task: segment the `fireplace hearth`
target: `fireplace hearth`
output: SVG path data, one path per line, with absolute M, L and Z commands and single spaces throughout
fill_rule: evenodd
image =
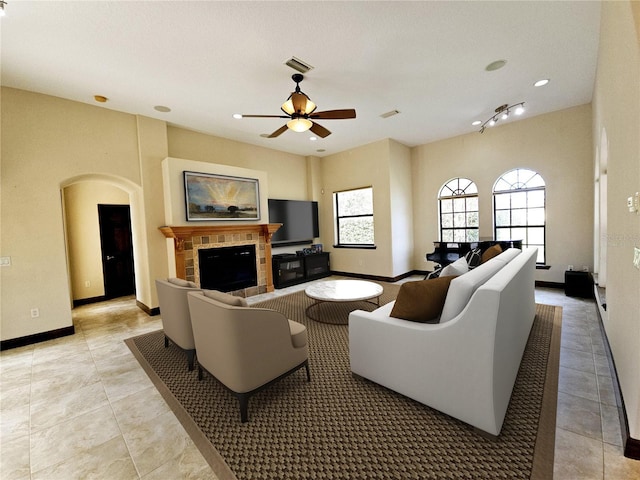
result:
M 209 288 L 201 285 L 201 278 L 199 252 L 201 250 L 224 248 L 234 246 L 249 246 L 253 248 L 255 253 L 254 267 L 258 282 L 252 286 L 240 288 L 229 292 L 239 296 L 247 297 L 267 292 L 272 292 L 274 288 L 271 264 L 271 235 L 280 228 L 281 224 L 241 224 L 243 225 L 173 226 L 166 226 L 158 228 L 166 238 L 173 239 L 173 258 L 175 262 L 175 276 L 194 282 L 202 288 Z

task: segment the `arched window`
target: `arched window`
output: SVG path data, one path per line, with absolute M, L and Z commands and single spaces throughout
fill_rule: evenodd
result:
M 545 206 L 545 183 L 542 177 L 536 172 L 528 169 L 520 168 L 506 172 L 494 184 L 493 192 L 494 208 L 494 239 L 499 240 L 522 240 L 524 247 L 538 247 L 537 263 L 545 264 L 545 225 L 546 221 Z
M 471 242 L 478 241 L 479 235 L 478 191 L 474 182 L 465 178 L 456 178 L 447 182 L 441 189 L 438 195 L 440 215 L 440 239 L 444 242 Z

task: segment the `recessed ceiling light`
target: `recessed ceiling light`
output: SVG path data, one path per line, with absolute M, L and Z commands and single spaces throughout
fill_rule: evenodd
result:
M 94 98 L 96 102 L 105 103 L 108 101 L 108 98 L 104 96 L 100 95 L 94 95 Z
M 548 79 L 542 79 L 535 82 L 534 85 L 536 87 L 544 86 L 548 84 L 550 80 Z
M 168 107 L 160 105 L 158 105 L 153 107 L 154 109 L 155 110 L 162 113 L 166 113 L 171 112 L 171 109 Z
M 309 141 L 316 141 L 317 139 L 317 137 L 313 136 L 312 135 L 309 139 L 311 140 Z
M 472 122 L 472 126 L 476 126 L 481 124 L 482 122 L 479 120 L 475 120 L 477 121 Z
M 237 119 L 241 119 L 242 118 L 242 114 L 235 113 L 234 115 L 233 113 L 233 118 Z
M 494 71 L 502 68 L 506 65 L 507 61 L 505 60 L 497 60 L 487 65 L 485 68 L 486 71 Z
M 322 153 L 326 151 L 325 149 L 317 149 L 316 151 L 320 153 Z

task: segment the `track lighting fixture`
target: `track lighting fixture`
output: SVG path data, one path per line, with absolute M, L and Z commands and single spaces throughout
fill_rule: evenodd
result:
M 525 102 L 521 102 L 516 104 L 511 105 L 505 104 L 500 106 L 495 109 L 494 115 L 485 121 L 481 126 L 479 132 L 482 134 L 487 126 L 491 127 L 495 125 L 499 120 L 504 120 L 508 119 L 512 112 L 516 115 L 521 115 L 524 111 L 524 106 Z

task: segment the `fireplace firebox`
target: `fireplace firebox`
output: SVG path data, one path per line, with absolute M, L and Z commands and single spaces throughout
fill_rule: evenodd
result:
M 257 285 L 256 250 L 255 244 L 203 249 L 198 249 L 198 257 L 201 288 L 229 292 L 239 290 Z

